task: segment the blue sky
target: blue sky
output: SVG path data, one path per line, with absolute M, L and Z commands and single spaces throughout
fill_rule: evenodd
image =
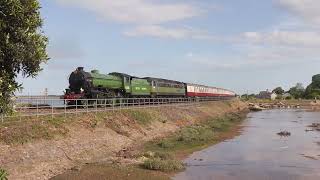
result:
M 320 72 L 319 68 L 320 62 L 320 2 L 313 0 L 207 0 L 80 0 L 40 0 L 42 7 L 41 12 L 44 19 L 44 25 L 43 29 L 50 41 L 48 49 L 50 60 L 36 79 L 18 79 L 23 83 L 24 89 L 22 94 L 41 94 L 47 87 L 50 94 L 61 94 L 68 85 L 68 76 L 77 66 L 84 66 L 86 70 L 98 69 L 102 73 L 123 72 L 137 76 L 153 76 L 232 89 L 239 93 L 254 92 L 281 86 L 287 89 L 299 82 L 308 85 L 311 80 L 311 76 Z

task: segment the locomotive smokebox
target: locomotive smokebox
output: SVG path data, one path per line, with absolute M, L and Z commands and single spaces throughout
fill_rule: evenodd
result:
M 77 93 L 81 93 L 82 90 L 80 89 L 87 90 L 90 88 L 91 83 L 90 81 L 91 77 L 90 73 L 85 72 L 83 67 L 79 67 L 75 70 L 77 71 L 72 72 L 69 77 L 69 87 L 71 91 Z

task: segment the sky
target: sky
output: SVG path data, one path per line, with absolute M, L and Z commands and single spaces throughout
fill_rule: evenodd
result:
M 320 73 L 320 50 L 320 1 L 311 0 L 177 0 L 40 0 L 42 8 L 41 13 L 44 20 L 43 30 L 49 39 L 48 52 L 50 59 L 47 63 L 42 65 L 43 71 L 34 79 L 25 79 L 19 76 L 18 81 L 23 83 L 24 89 L 21 93 L 27 95 L 36 95 L 43 94 L 45 87 L 50 94 L 62 94 L 64 89 L 68 87 L 68 75 L 79 66 L 84 67 L 87 72 L 97 68 L 102 73 L 121 72 L 141 77 L 152 76 L 231 89 L 239 94 L 248 93 L 255 93 L 280 86 L 287 90 L 298 82 L 302 83 L 306 86 L 310 83 L 312 75 Z

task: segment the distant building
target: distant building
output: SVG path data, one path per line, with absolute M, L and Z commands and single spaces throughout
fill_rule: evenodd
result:
M 272 92 L 269 92 L 268 90 L 266 91 L 261 91 L 256 97 L 259 99 L 266 99 L 275 100 L 277 98 L 277 94 Z

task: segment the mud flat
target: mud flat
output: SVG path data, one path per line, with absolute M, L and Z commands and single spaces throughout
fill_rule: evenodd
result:
M 226 120 L 222 118 L 230 114 L 234 116 L 239 112 L 245 111 L 248 105 L 236 100 L 234 101 L 202 103 L 196 106 L 174 107 L 163 107 L 147 109 L 126 110 L 111 112 L 97 113 L 74 116 L 57 116 L 53 119 L 49 118 L 35 119 L 26 119 L 21 122 L 9 122 L 0 124 L 0 160 L 1 168 L 5 169 L 9 174 L 9 179 L 49 179 L 53 177 L 65 179 L 72 172 L 75 178 L 78 175 L 85 177 L 83 173 L 90 173 L 87 177 L 111 179 L 111 173 L 101 173 L 119 169 L 120 174 L 113 173 L 114 178 L 129 179 L 140 177 L 148 177 L 153 176 L 161 179 L 169 177 L 170 173 L 163 173 L 156 171 L 142 170 L 141 165 L 148 157 L 149 150 L 153 152 L 159 147 L 158 142 L 169 137 L 175 138 L 175 133 L 187 127 L 194 128 L 209 120 L 213 121 Z M 203 135 L 204 140 L 203 143 L 184 151 L 177 149 L 180 153 L 181 157 L 176 155 L 175 150 L 167 153 L 178 159 L 192 152 L 207 147 L 206 139 L 210 131 L 207 131 L 208 134 Z M 228 129 L 239 122 L 233 121 L 231 117 L 221 125 L 222 129 Z M 99 169 L 102 171 L 90 171 L 91 165 L 95 165 L 95 169 Z M 215 143 L 219 140 L 216 139 L 210 143 Z M 227 123 L 231 120 L 236 123 Z M 229 124 L 228 128 L 223 124 Z M 227 137 L 222 137 L 219 139 L 224 139 Z

